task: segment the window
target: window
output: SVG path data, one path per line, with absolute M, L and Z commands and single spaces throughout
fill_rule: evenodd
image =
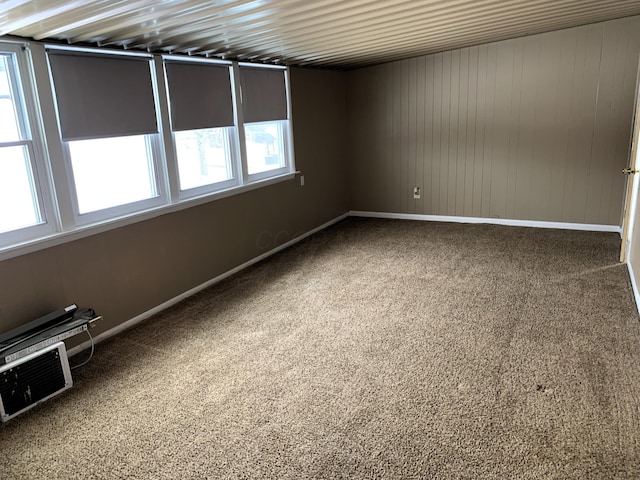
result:
M 153 163 L 149 139 L 145 136 L 132 136 L 70 141 L 68 146 L 76 193 L 79 213 L 84 214 L 149 199 L 157 196 Z
M 225 128 L 208 128 L 204 129 L 192 130 L 175 132 L 174 137 L 179 173 L 180 189 L 183 191 L 205 186 L 212 186 L 216 184 L 223 184 L 234 178 L 229 129 Z
M 286 122 L 263 122 L 250 124 L 245 126 L 245 136 L 247 155 L 247 167 L 249 176 L 286 167 L 286 158 L 284 146 L 284 132 L 286 128 Z
M 33 238 L 53 230 L 53 225 L 47 220 L 52 217 L 51 204 L 43 193 L 47 191 L 47 186 L 39 183 L 40 173 L 43 169 L 42 154 L 39 162 L 37 153 L 44 151 L 39 141 L 34 136 L 31 129 L 33 116 L 30 112 L 33 107 L 31 90 L 27 67 L 28 55 L 19 44 L 0 43 L 0 246 Z
M 0 216 L 0 233 L 6 232 L 38 224 L 42 222 L 38 199 L 35 193 L 33 172 L 30 163 L 30 155 L 27 146 L 4 146 L 0 151 L 0 202 L 2 209 Z
M 48 55 L 55 92 L 61 135 L 67 159 L 68 174 L 73 195 L 76 223 L 80 225 L 117 217 L 160 205 L 165 202 L 159 170 L 160 154 L 154 88 L 150 65 L 150 57 L 96 54 L 76 51 L 50 49 Z
M 242 95 L 242 108 L 243 114 L 247 172 L 249 181 L 258 180 L 285 173 L 290 172 L 293 168 L 289 145 L 289 132 L 290 128 L 286 69 L 271 67 L 260 67 L 248 64 L 241 64 L 239 70 Z
M 237 140 L 233 93 L 231 82 L 231 63 L 202 60 L 188 60 L 165 56 L 164 65 L 167 80 L 171 125 L 173 136 L 181 197 L 195 196 L 238 185 L 237 170 L 238 158 L 236 146 Z
M 162 55 L 54 45 L 5 39 L 0 42 L 0 259 L 46 237 L 113 222 L 121 225 L 156 214 L 159 209 L 186 202 L 203 203 L 213 195 L 226 196 L 292 177 L 294 170 L 287 68 L 176 55 Z

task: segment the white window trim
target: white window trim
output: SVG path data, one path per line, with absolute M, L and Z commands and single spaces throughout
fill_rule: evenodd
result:
M 0 51 L 13 53 L 16 58 L 17 74 L 18 78 L 14 78 L 20 91 L 23 102 L 24 111 L 22 113 L 27 117 L 20 119 L 30 134 L 30 139 L 13 142 L 3 142 L 1 146 L 24 146 L 28 149 L 35 191 L 43 223 L 6 232 L 0 233 L 0 249 L 7 248 L 14 244 L 21 243 L 51 234 L 59 229 L 59 217 L 49 181 L 51 176 L 49 168 L 50 164 L 42 132 L 41 113 L 36 98 L 38 98 L 34 82 L 34 73 L 31 67 L 33 63 L 30 53 L 28 43 L 2 40 L 0 44 Z

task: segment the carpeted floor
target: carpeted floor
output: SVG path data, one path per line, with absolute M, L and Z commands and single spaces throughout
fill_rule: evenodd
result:
M 249 479 L 364 478 L 505 479 L 640 479 L 640 326 L 625 265 L 616 263 L 621 239 L 615 234 L 492 226 L 363 219 L 348 219 L 99 345 L 92 363 L 74 372 L 75 388 L 0 427 L 0 479 Z

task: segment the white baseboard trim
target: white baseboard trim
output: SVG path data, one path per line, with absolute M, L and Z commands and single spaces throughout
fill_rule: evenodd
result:
M 350 211 L 349 216 L 374 218 L 397 219 L 440 222 L 469 223 L 479 224 L 480 223 L 501 225 L 556 229 L 610 232 L 619 233 L 621 236 L 622 230 L 620 226 L 610 225 L 554 222 L 508 219 L 473 217 L 451 216 L 412 214 L 360 211 Z
M 345 213 L 297 237 L 262 254 L 236 267 L 165 302 L 100 334 L 94 338 L 94 343 L 96 344 L 128 329 L 148 318 L 209 287 L 269 257 L 338 222 L 348 217 L 350 213 Z M 68 356 L 72 356 L 91 347 L 91 341 L 89 340 L 67 351 Z
M 636 278 L 632 267 L 631 262 L 627 261 L 627 266 L 633 291 L 636 307 L 640 315 L 640 293 L 638 289 L 638 286 L 635 279 Z

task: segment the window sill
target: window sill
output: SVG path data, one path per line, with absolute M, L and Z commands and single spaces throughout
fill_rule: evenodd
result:
M 302 172 L 295 171 L 258 181 L 214 192 L 201 196 L 185 199 L 169 204 L 84 226 L 77 227 L 72 230 L 58 232 L 10 246 L 0 248 L 0 261 L 23 255 L 111 230 L 167 214 L 183 210 L 225 198 L 293 179 L 297 175 Z

